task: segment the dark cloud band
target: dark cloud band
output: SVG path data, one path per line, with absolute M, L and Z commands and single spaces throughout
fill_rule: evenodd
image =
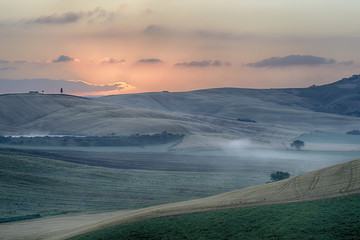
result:
M 247 66 L 254 67 L 266 67 L 275 68 L 279 67 L 300 66 L 310 66 L 323 65 L 334 64 L 337 62 L 333 59 L 328 59 L 321 57 L 309 55 L 288 55 L 290 56 L 280 57 L 274 57 L 266 59 L 256 62 L 247 64 Z
M 141 59 L 136 62 L 141 63 L 146 63 L 144 64 L 149 63 L 161 63 L 163 62 L 159 59 L 153 58 L 149 58 L 151 59 Z
M 193 61 L 187 62 L 177 63 L 173 66 L 180 67 L 202 67 L 217 66 L 221 66 L 225 65 L 228 66 L 232 64 L 229 62 L 227 62 L 223 63 L 222 61 L 218 60 L 210 61 L 212 60 L 204 60 L 202 61 Z
M 64 55 L 60 55 L 58 58 L 53 60 L 52 62 L 54 63 L 58 63 L 71 62 L 75 60 L 73 57 L 68 56 Z
M 83 12 L 68 12 L 61 14 L 54 14 L 46 16 L 42 16 L 30 21 L 28 21 L 28 23 L 39 24 L 64 24 L 75 23 L 83 19 L 85 19 L 91 21 L 98 20 L 96 19 L 110 20 L 116 17 L 117 13 L 108 11 L 99 7 L 91 11 Z

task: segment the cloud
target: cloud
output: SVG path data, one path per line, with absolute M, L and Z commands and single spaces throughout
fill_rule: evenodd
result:
M 9 61 L 1 59 L 0 60 L 0 64 L 5 64 L 9 63 Z
M 251 37 L 250 35 L 241 35 L 229 32 L 210 31 L 208 30 L 199 30 L 195 32 L 195 35 L 199 37 L 209 39 L 228 40 L 240 40 L 247 39 Z
M 328 59 L 321 57 L 309 55 L 288 55 L 290 56 L 280 57 L 274 57 L 256 62 L 247 64 L 247 66 L 259 68 L 257 67 L 266 67 L 275 68 L 279 67 L 300 66 L 310 66 L 325 65 L 334 64 L 337 62 L 333 59 Z
M 354 61 L 352 60 L 348 61 L 339 62 L 339 64 L 346 66 L 348 66 L 353 65 Z
M 152 25 L 154 24 L 147 26 L 142 32 L 143 34 L 152 35 L 156 35 L 165 34 L 169 33 L 169 31 L 166 27 L 159 25 Z
M 83 16 L 84 15 L 80 12 L 78 13 L 72 12 L 68 12 L 60 15 L 56 14 L 55 14 L 48 16 L 43 16 L 38 18 L 34 20 L 34 23 L 49 24 L 60 24 L 73 23 L 79 21 Z
M 231 64 L 232 63 L 228 62 L 223 63 L 222 61 L 218 60 L 213 60 L 215 61 L 209 60 L 204 60 L 202 61 L 195 61 L 187 62 L 177 63 L 173 66 L 180 67 L 205 67 L 216 66 L 216 67 L 225 65 L 226 66 L 230 66 Z
M 16 64 L 24 64 L 28 62 L 25 60 L 17 60 L 13 62 Z
M 93 11 L 81 12 L 83 11 L 77 12 L 68 12 L 60 14 L 55 14 L 44 16 L 28 21 L 28 23 L 43 24 L 66 24 L 79 22 L 80 20 L 85 19 L 89 21 L 90 22 L 101 19 L 104 20 L 112 20 L 119 14 L 117 13 L 108 11 L 102 8 L 98 7 L 99 8 L 95 8 Z
M 8 64 L 12 63 L 17 64 L 23 64 L 28 62 L 24 60 L 18 60 L 11 62 L 7 60 L 1 59 L 0 60 L 0 64 Z
M 125 61 L 125 59 L 122 59 L 114 58 L 105 57 L 99 60 L 99 62 L 103 64 L 109 64 L 124 63 Z
M 127 88 L 131 88 L 132 86 L 124 82 L 116 82 L 112 84 L 102 85 L 97 85 L 89 83 L 83 81 L 63 80 L 39 79 L 28 79 L 18 80 L 0 79 L 1 93 L 10 93 L 23 92 L 36 91 L 48 93 L 59 93 L 61 88 L 63 87 L 64 93 L 77 94 L 85 93 L 104 92 L 124 89 Z
M 153 58 L 149 58 L 151 59 L 141 59 L 136 62 L 139 63 L 149 64 L 147 63 L 151 64 L 156 63 L 161 63 L 163 62 L 159 59 Z
M 53 63 L 62 63 L 75 61 L 75 58 L 68 56 L 64 55 L 60 55 L 57 59 L 52 60 Z
M 14 67 L 2 67 L 4 68 L 0 68 L 0 71 L 13 70 L 17 69 Z

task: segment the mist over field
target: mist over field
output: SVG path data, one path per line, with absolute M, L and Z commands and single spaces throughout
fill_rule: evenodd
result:
M 61 235 L 69 229 L 88 224 L 97 224 L 112 215 L 120 218 L 129 211 L 148 211 L 143 209 L 186 201 L 190 201 L 189 209 L 199 209 L 190 203 L 199 199 L 223 198 L 209 208 L 221 208 L 225 202 L 244 204 L 241 192 L 261 188 L 250 200 L 251 204 L 262 204 L 273 199 L 279 202 L 278 195 L 282 190 L 277 190 L 269 197 L 260 197 L 268 192 L 265 184 L 269 184 L 271 174 L 279 171 L 289 174 L 295 183 L 281 187 L 287 193 L 284 198 L 293 201 L 309 198 L 312 189 L 316 189 L 317 173 L 309 179 L 309 172 L 339 164 L 346 164 L 339 173 L 351 176 L 350 180 L 344 179 L 345 190 L 334 190 L 333 196 L 352 189 L 354 167 L 347 162 L 360 157 L 360 135 L 356 135 L 360 122 L 358 115 L 359 106 L 353 100 L 354 88 L 343 88 L 343 84 L 358 84 L 359 76 L 354 76 L 329 85 L 316 87 L 318 94 L 333 94 L 332 99 L 336 98 L 338 106 L 348 106 L 342 108 L 334 107 L 334 100 L 318 99 L 318 95 L 313 93 L 314 88 L 261 90 L 228 88 L 203 90 L 187 92 L 166 92 L 105 96 L 97 98 L 89 98 L 63 94 L 22 93 L 0 95 L 0 160 L 1 182 L 0 233 L 5 231 L 5 226 L 17 227 L 17 222 L 31 219 L 25 229 L 32 229 L 34 225 L 43 223 L 43 219 L 51 218 L 56 222 L 55 233 Z M 80 221 L 72 226 L 66 224 L 70 216 Z M 304 146 L 297 149 L 291 146 L 296 141 L 304 141 Z M 342 176 L 330 172 L 327 178 L 331 181 Z M 240 196 L 228 201 L 227 196 L 239 191 Z M 16 232 L 6 229 L 6 235 L 15 236 Z M 341 96 L 336 89 L 347 89 Z M 296 183 L 297 178 L 304 179 L 300 185 Z M 78 218 L 82 214 L 91 214 L 86 218 Z M 309 193 L 299 194 L 307 187 Z M 328 196 L 325 190 L 320 196 Z M 32 233 L 38 237 L 43 233 Z

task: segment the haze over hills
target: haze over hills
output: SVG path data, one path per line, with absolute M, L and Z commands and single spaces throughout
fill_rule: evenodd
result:
M 183 146 L 190 145 L 200 141 L 197 136 L 234 139 L 245 138 L 262 142 L 287 142 L 304 132 L 318 130 L 344 132 L 359 128 L 360 120 L 357 116 L 360 108 L 359 91 L 360 87 L 358 74 L 353 77 L 323 86 L 297 89 L 244 89 L 232 88 L 210 89 L 187 92 L 165 92 L 107 96 L 95 99 L 68 95 L 52 94 L 10 94 L 0 95 L 0 134 L 19 135 L 55 134 L 86 135 L 105 135 L 109 134 L 124 135 L 150 133 L 158 133 L 164 131 L 187 134 Z

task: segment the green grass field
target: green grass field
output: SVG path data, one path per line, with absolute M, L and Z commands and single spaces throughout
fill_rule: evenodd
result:
M 60 155 L 47 152 L 11 149 L 0 149 L 0 222 L 6 222 L 38 217 L 76 212 L 84 212 L 88 213 L 132 209 L 204 197 L 267 182 L 269 169 L 264 168 L 254 173 L 252 169 L 240 166 L 231 172 L 220 169 L 216 170 L 216 165 L 206 172 L 205 167 L 191 158 L 185 160 L 180 157 L 146 155 L 140 154 L 122 154 L 117 158 L 94 153 L 87 155 L 83 152 L 69 152 L 65 155 Z M 109 159 L 120 164 L 117 168 L 84 165 L 91 155 L 101 162 Z M 79 164 L 68 162 L 72 155 L 76 157 L 83 156 Z M 183 171 L 174 171 L 177 165 Z M 155 168 L 166 170 L 154 170 Z M 120 155 L 115 153 L 111 156 Z
M 100 239 L 104 240 L 117 239 L 137 240 L 142 239 L 202 239 L 206 240 L 235 239 L 324 239 L 359 239 L 360 235 L 360 195 L 351 196 L 319 201 L 288 204 L 221 210 L 209 212 L 154 219 L 120 225 L 108 228 L 102 230 L 71 238 L 72 240 L 91 239 Z
M 222 152 L 208 154 L 192 155 L 174 152 L 130 152 L 106 151 L 105 147 L 97 149 L 90 148 L 86 151 L 78 150 L 71 150 L 66 146 L 56 150 L 52 149 L 43 150 L 30 147 L 26 149 L 12 149 L 0 148 L 0 222 L 6 222 L 76 212 L 92 213 L 97 212 L 133 209 L 186 200 L 201 198 L 268 182 L 270 174 L 277 170 L 290 172 L 292 176 L 350 159 L 355 159 L 359 157 L 359 152 L 335 152 L 297 151 L 257 151 L 267 158 L 259 156 L 251 156 L 253 152 L 242 156 L 225 156 Z

